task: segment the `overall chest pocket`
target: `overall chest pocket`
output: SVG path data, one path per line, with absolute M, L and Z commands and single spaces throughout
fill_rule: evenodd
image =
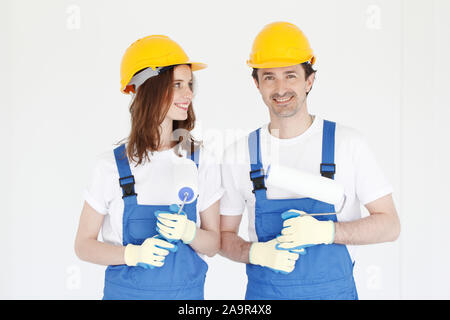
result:
M 127 213 L 124 217 L 124 227 L 123 231 L 126 242 L 138 245 L 142 244 L 146 239 L 153 236 L 157 234 L 156 227 L 156 218 L 154 214 L 155 211 L 160 210 L 168 211 L 168 206 L 150 206 L 138 205 L 129 209 Z
M 255 220 L 256 230 L 259 241 L 266 241 L 270 240 L 274 238 L 280 234 L 283 226 L 283 221 L 281 218 L 281 213 L 285 211 L 277 212 L 269 212 L 260 212 L 256 214 Z

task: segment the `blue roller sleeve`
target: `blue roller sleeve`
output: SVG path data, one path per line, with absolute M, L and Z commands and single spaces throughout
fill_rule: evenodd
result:
M 188 203 L 192 201 L 195 195 L 193 189 L 189 187 L 184 187 L 180 189 L 178 193 L 178 196 L 181 201 L 188 202 Z M 186 196 L 186 200 L 185 198 Z

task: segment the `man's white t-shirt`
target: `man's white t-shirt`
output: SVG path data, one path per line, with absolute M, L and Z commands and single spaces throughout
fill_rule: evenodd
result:
M 102 227 L 102 237 L 104 242 L 116 245 L 123 245 L 123 220 L 124 202 L 122 198 L 123 193 L 119 183 L 119 175 L 113 150 L 98 155 L 90 181 L 84 192 L 84 200 L 99 213 L 105 215 Z M 174 186 L 175 179 L 174 174 L 175 170 L 174 166 L 178 165 L 184 161 L 193 161 L 186 158 L 186 150 L 181 150 L 182 157 L 177 156 L 173 149 L 149 153 L 150 161 L 145 160 L 138 166 L 129 159 L 131 172 L 135 180 L 135 193 L 137 193 L 137 203 L 143 205 L 168 205 L 181 202 L 178 198 Z M 221 176 L 219 163 L 212 154 L 202 147 L 200 153 L 198 175 L 197 222 L 197 226 L 200 226 L 200 220 L 199 213 L 205 210 L 221 198 L 224 192 L 221 183 Z
M 361 204 L 364 205 L 393 192 L 393 188 L 383 173 L 363 136 L 354 129 L 336 123 L 335 140 L 335 155 L 336 173 L 333 179 L 344 187 L 346 197 L 346 201 L 342 210 L 337 216 L 338 221 L 342 222 L 356 220 L 361 218 Z M 280 139 L 271 135 L 266 124 L 260 129 L 260 143 L 262 163 L 265 173 L 270 164 L 277 164 L 301 171 L 320 175 L 320 166 L 322 158 L 322 143 L 323 119 L 316 115 L 312 124 L 304 133 L 296 137 L 288 139 Z M 255 226 L 255 197 L 252 192 L 253 186 L 249 176 L 250 167 L 248 135 L 236 142 L 226 149 L 224 153 L 222 168 L 222 182 L 225 192 L 220 203 L 220 209 L 221 215 L 242 215 L 246 206 L 248 213 L 248 229 L 250 241 L 254 242 L 258 241 Z M 285 199 L 299 196 L 284 190 L 266 185 L 268 199 Z M 347 246 L 353 261 L 355 258 L 356 246 Z

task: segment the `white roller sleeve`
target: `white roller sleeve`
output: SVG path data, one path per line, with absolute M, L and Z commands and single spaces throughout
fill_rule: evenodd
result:
M 177 201 L 177 203 L 181 203 L 183 201 L 183 197 L 180 198 L 179 192 L 184 188 L 189 188 L 193 191 L 193 195 L 184 203 L 190 203 L 194 201 L 197 197 L 198 193 L 198 172 L 197 168 L 195 164 L 192 160 L 182 157 L 177 159 L 173 167 L 174 169 L 174 180 L 173 187 L 174 197 Z
M 335 205 L 336 210 L 342 207 L 344 199 L 344 188 L 340 184 L 333 180 L 324 177 L 278 165 L 270 165 L 266 177 L 266 185 L 276 187 L 293 193 L 301 197 L 307 197 L 311 198 Z

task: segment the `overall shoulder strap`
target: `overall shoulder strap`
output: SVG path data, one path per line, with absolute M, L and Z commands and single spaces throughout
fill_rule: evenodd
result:
M 334 175 L 336 171 L 336 166 L 334 162 L 335 144 L 335 131 L 336 123 L 324 119 L 323 128 L 322 151 L 322 162 L 320 166 L 320 172 L 322 176 L 332 179 L 334 179 Z
M 199 167 L 200 159 L 200 149 L 199 147 L 196 151 L 194 147 L 194 142 L 191 142 L 191 148 L 190 153 L 187 153 L 187 157 L 189 157 L 196 165 L 198 170 Z
M 265 196 L 266 189 L 264 180 L 265 176 L 264 172 L 261 158 L 260 141 L 260 128 L 252 132 L 251 132 L 248 138 L 248 142 L 250 161 L 250 165 L 251 169 L 250 174 L 250 178 L 253 184 L 253 192 L 257 198 L 260 195 Z
M 127 159 L 125 144 L 123 144 L 118 147 L 114 149 L 114 154 L 119 174 L 119 184 L 122 189 L 123 193 L 122 199 L 123 197 L 125 204 L 137 204 L 137 200 L 136 195 L 134 188 L 135 180 L 130 168 L 128 158 Z

